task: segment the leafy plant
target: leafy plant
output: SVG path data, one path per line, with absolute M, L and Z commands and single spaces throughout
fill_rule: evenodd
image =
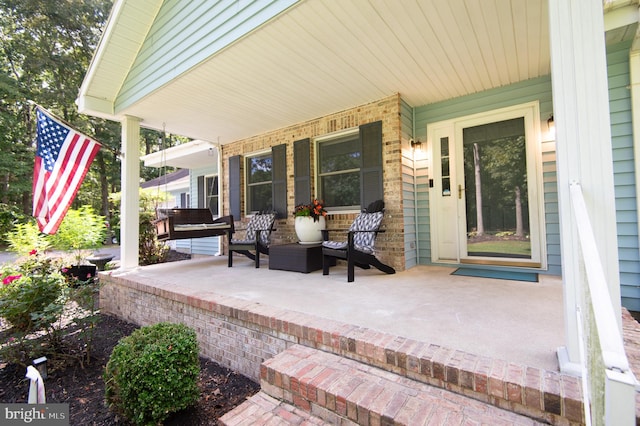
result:
M 13 230 L 7 234 L 6 238 L 9 243 L 9 249 L 14 252 L 22 256 L 27 256 L 32 250 L 36 250 L 39 253 L 43 253 L 51 246 L 51 242 L 46 235 L 41 233 L 33 220 L 26 223 L 20 223 L 16 224 Z
M 79 265 L 87 254 L 85 250 L 94 249 L 102 245 L 105 238 L 106 232 L 105 217 L 95 214 L 91 206 L 86 205 L 76 209 L 69 209 L 57 232 L 49 237 L 50 238 L 52 247 L 62 250 L 74 250 L 75 264 Z
M 104 373 L 106 401 L 110 408 L 137 424 L 159 424 L 172 413 L 188 407 L 196 403 L 199 397 L 199 389 L 197 383 L 199 372 L 198 346 L 195 331 L 182 324 L 173 324 L 164 322 L 138 329 L 129 336 L 121 339 L 112 352 Z
M 59 271 L 59 265 L 53 259 L 39 255 L 37 251 L 33 250 L 30 256 L 23 261 L 3 268 L 2 273 L 2 285 L 0 289 L 0 317 L 4 318 L 19 331 L 32 331 L 50 327 L 59 317 L 64 308 L 65 280 Z
M 140 189 L 139 194 L 140 213 L 139 220 L 139 262 L 141 266 L 165 262 L 169 251 L 169 247 L 165 243 L 158 241 L 155 229 L 153 222 L 156 217 L 156 208 L 161 202 L 166 201 L 166 193 L 159 193 L 154 190 L 144 189 Z M 112 201 L 117 211 L 119 206 L 121 193 L 111 195 Z M 120 221 L 116 214 L 113 217 L 116 221 Z
M 13 229 L 16 224 L 21 223 L 25 223 L 27 217 L 19 210 L 18 206 L 4 203 L 0 203 L 0 243 L 7 243 L 6 238 L 7 234 Z
M 83 343 L 84 352 L 79 354 L 79 361 L 82 366 L 91 362 L 92 350 L 94 341 L 95 331 L 100 317 L 98 308 L 99 288 L 99 280 L 88 280 L 81 285 L 73 286 L 69 291 L 69 300 L 75 302 L 67 305 L 66 314 L 71 317 L 74 324 L 78 326 L 77 334 Z
M 60 358 L 66 349 L 63 340 L 65 333 L 71 332 L 68 326 L 71 321 L 75 326 L 72 332 L 79 336 L 83 342 L 82 348 L 73 348 L 64 356 L 65 360 L 72 358 L 78 360 L 82 366 L 90 362 L 93 342 L 93 332 L 99 319 L 97 299 L 99 284 L 98 280 L 85 281 L 82 286 L 70 288 L 67 283 L 73 284 L 73 280 L 69 280 L 60 273 L 61 259 L 48 257 L 32 250 L 28 257 L 22 258 L 12 264 L 4 264 L 0 270 L 1 283 L 0 288 L 0 316 L 8 321 L 13 327 L 7 331 L 8 338 L 0 347 L 0 358 L 5 362 L 26 365 L 35 357 L 45 355 L 53 359 Z

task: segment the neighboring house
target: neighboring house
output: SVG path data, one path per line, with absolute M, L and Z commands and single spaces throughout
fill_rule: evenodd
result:
M 581 304 L 584 262 L 576 235 L 579 227 L 570 198 L 570 183 L 578 181 L 584 194 L 616 317 L 620 318 L 620 303 L 632 310 L 640 310 L 640 267 L 637 199 L 639 130 L 638 1 L 573 1 L 541 0 L 486 2 L 457 0 L 439 1 L 350 1 L 294 0 L 207 2 L 118 0 L 77 99 L 80 112 L 119 121 L 123 126 L 124 169 L 123 192 L 134 191 L 138 139 L 139 125 L 216 143 L 198 145 L 190 154 L 207 163 L 218 179 L 220 214 L 233 214 L 237 221 L 268 207 L 281 213 L 274 236 L 277 242 L 294 241 L 292 212 L 295 205 L 317 197 L 326 200 L 331 226 L 344 228 L 367 203 L 381 197 L 387 205 L 378 249 L 382 260 L 400 270 L 429 264 L 469 265 L 563 275 L 569 364 L 578 357 L 575 306 Z M 191 171 L 192 207 L 198 186 L 198 166 L 185 164 Z M 123 269 L 138 265 L 132 254 L 123 260 Z M 135 205 L 123 205 L 123 215 L 136 216 Z M 133 221 L 125 235 L 136 236 Z M 165 162 L 174 167 L 180 156 Z M 217 157 L 206 157 L 212 147 Z
M 189 169 L 179 169 L 177 171 L 165 174 L 154 179 L 141 183 L 139 187 L 160 193 L 167 193 L 167 200 L 157 205 L 157 209 L 175 208 L 186 208 L 190 207 L 190 195 Z M 191 246 L 190 240 L 178 240 L 169 242 L 171 248 L 177 250 L 190 252 Z
M 141 184 L 142 188 L 146 185 L 157 186 L 174 195 L 175 203 L 167 203 L 167 207 L 194 208 L 209 208 L 215 218 L 220 216 L 221 206 L 219 175 L 219 157 L 216 145 L 200 140 L 195 140 L 188 143 L 183 144 L 141 157 L 144 162 L 145 166 L 162 168 L 169 165 L 173 167 L 181 167 L 182 169 L 165 177 L 162 176 L 152 181 Z M 198 255 L 213 255 L 220 254 L 222 250 L 222 237 L 211 237 L 209 238 L 187 239 L 176 240 L 171 242 L 172 246 L 178 250 Z M 172 177 L 178 179 L 172 182 Z M 165 185 L 167 178 L 170 182 Z
M 176 171 L 168 173 L 140 184 L 140 188 L 153 190 L 167 194 L 167 199 L 158 205 L 158 208 L 187 208 L 191 207 L 189 189 L 190 185 L 189 178 L 189 169 L 180 169 Z

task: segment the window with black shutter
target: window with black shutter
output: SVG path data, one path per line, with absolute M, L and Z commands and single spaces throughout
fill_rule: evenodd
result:
M 365 208 L 370 202 L 383 198 L 382 167 L 382 121 L 363 125 L 352 131 L 343 132 L 335 137 L 320 138 L 317 143 L 318 195 L 331 210 L 348 210 Z

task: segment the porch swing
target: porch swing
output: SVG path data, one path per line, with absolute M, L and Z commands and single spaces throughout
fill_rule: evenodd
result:
M 220 217 L 214 220 L 211 211 L 207 208 L 175 208 L 171 209 L 162 209 L 162 212 L 157 213 L 157 218 L 154 222 L 158 241 L 163 241 L 220 236 L 226 235 L 228 236 L 234 232 L 234 224 L 232 215 Z
M 156 207 L 156 218 L 153 222 L 158 240 L 163 241 L 221 236 L 226 235 L 229 239 L 234 230 L 234 223 L 232 215 L 224 216 L 214 219 L 212 211 L 208 208 L 171 208 L 161 209 Z M 165 193 L 167 188 L 166 173 L 166 158 L 163 158 L 162 175 L 165 176 Z M 160 147 L 164 153 L 165 148 L 164 137 L 164 130 Z

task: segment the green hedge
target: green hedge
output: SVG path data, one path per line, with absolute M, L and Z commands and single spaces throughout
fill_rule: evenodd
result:
M 198 379 L 200 370 L 196 334 L 192 329 L 180 324 L 159 323 L 152 326 L 144 327 L 135 331 L 129 336 L 122 339 L 114 348 L 104 373 L 106 402 L 111 409 L 123 415 L 133 422 L 140 425 L 161 423 L 172 413 L 194 405 L 199 399 Z

